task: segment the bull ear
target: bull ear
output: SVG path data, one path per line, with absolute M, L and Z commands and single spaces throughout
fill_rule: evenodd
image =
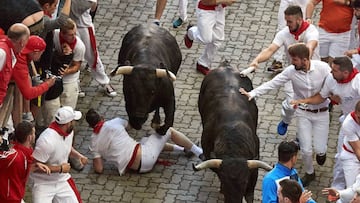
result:
M 269 171 L 274 167 L 272 167 L 268 164 L 262 161 L 256 160 L 247 160 L 247 164 L 249 169 L 259 168 L 263 168 L 265 170 Z
M 174 81 L 176 80 L 176 76 L 170 71 L 164 70 L 166 69 L 161 69 L 157 68 L 156 71 L 156 76 L 161 78 L 162 77 L 167 77 L 167 74 L 169 74 L 171 80 Z
M 219 168 L 222 163 L 222 160 L 220 159 L 212 159 L 205 161 L 195 166 L 194 164 L 193 167 L 194 171 L 197 171 L 202 170 L 208 168 Z
M 110 72 L 110 76 L 113 76 L 111 77 L 121 74 L 131 74 L 132 70 L 133 70 L 133 66 L 118 66 L 118 67 L 114 69 Z

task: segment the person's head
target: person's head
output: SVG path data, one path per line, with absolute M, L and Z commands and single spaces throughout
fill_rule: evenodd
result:
M 291 169 L 296 163 L 297 159 L 297 155 L 299 150 L 299 146 L 297 142 L 295 141 L 284 141 L 280 143 L 278 149 L 278 159 L 280 163 L 288 165 L 289 165 Z
M 21 144 L 30 146 L 34 144 L 35 142 L 35 128 L 33 124 L 27 121 L 22 121 L 16 126 L 14 134 L 14 140 L 19 143 Z
M 29 38 L 28 42 L 25 47 L 22 51 L 21 53 L 28 55 L 31 60 L 38 61 L 40 58 L 46 47 L 46 44 L 44 40 L 40 37 L 35 35 L 31 35 Z
M 56 114 L 55 115 L 55 122 L 63 128 L 67 133 L 71 133 L 73 131 L 74 127 L 73 122 L 74 120 L 78 120 L 82 117 L 82 113 L 79 111 L 74 111 L 72 107 L 68 106 L 64 106 L 57 110 Z
M 297 181 L 289 179 L 285 179 L 279 182 L 280 187 L 278 189 L 278 202 L 281 203 L 298 203 L 301 195 L 302 193 L 302 189 L 300 185 Z
M 307 71 L 310 66 L 310 51 L 308 47 L 303 43 L 297 43 L 290 46 L 289 45 L 288 52 L 291 58 L 292 66 L 293 64 L 296 70 L 300 70 Z
M 352 0 L 352 4 L 351 4 L 354 10 L 354 14 L 357 19 L 360 20 L 360 0 Z
M 69 17 L 66 21 L 66 22 L 60 29 L 60 34 L 64 39 L 67 43 L 73 43 L 76 38 L 76 25 L 74 21 L 70 18 Z
M 38 0 L 39 3 L 43 10 L 45 14 L 50 15 L 52 15 L 55 11 L 57 9 L 57 5 L 59 1 L 60 0 Z
M 86 120 L 90 127 L 93 128 L 97 125 L 96 124 L 102 120 L 104 119 L 95 111 L 95 110 L 91 108 L 91 110 L 90 108 L 86 114 Z
M 294 32 L 298 30 L 300 27 L 303 21 L 303 15 L 302 11 L 300 7 L 296 5 L 290 5 L 284 12 L 285 16 L 285 20 L 288 27 L 290 31 Z
M 21 23 L 14 23 L 9 29 L 7 33 L 8 38 L 11 40 L 14 47 L 14 51 L 17 53 L 22 52 L 20 51 L 24 48 L 28 41 L 30 35 L 30 31 L 28 27 L 25 25 Z
M 351 73 L 353 70 L 353 65 L 349 57 L 345 56 L 340 56 L 342 57 L 335 57 L 331 64 L 331 72 L 333 76 L 333 78 L 337 81 L 341 81 L 348 78 Z
M 360 124 L 360 102 L 359 100 L 356 104 L 354 112 L 355 119 L 358 124 Z

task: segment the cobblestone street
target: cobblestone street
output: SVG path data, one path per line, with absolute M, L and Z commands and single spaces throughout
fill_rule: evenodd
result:
M 79 172 L 72 170 L 71 173 L 80 191 L 83 202 L 139 202 L 146 203 L 169 202 L 205 202 L 210 203 L 223 202 L 223 196 L 219 191 L 219 181 L 216 175 L 210 170 L 194 172 L 192 168 L 192 163 L 198 163 L 199 159 L 195 157 L 188 159 L 183 154 L 175 153 L 163 153 L 160 157 L 174 163 L 170 166 L 156 164 L 152 172 L 145 174 L 128 173 L 119 177 L 116 167 L 106 163 L 104 174 L 99 175 L 93 172 L 91 159 L 83 171 Z M 220 62 L 227 60 L 231 61 L 232 66 L 244 69 L 258 53 L 272 42 L 277 26 L 277 13 L 280 0 L 253 0 L 251 1 L 239 1 L 226 8 L 225 40 L 212 66 L 214 68 L 218 66 Z M 176 38 L 184 57 L 175 82 L 176 109 L 174 127 L 189 137 L 193 141 L 200 140 L 202 129 L 197 103 L 200 86 L 204 76 L 195 70 L 197 59 L 205 47 L 195 42 L 190 50 L 185 47 L 183 40 L 187 24 L 177 29 L 172 28 L 172 21 L 178 18 L 178 1 L 169 1 L 161 21 L 161 26 L 170 31 Z M 123 36 L 136 25 L 144 23 L 150 23 L 154 17 L 156 0 L 101 0 L 95 19 L 95 27 L 99 52 L 108 74 L 115 67 Z M 79 98 L 77 109 L 83 113 L 83 117 L 76 126 L 75 148 L 90 158 L 89 148 L 91 131 L 86 122 L 84 116 L 89 108 L 97 109 L 108 119 L 119 116 L 127 119 L 122 88 L 122 76 L 117 76 L 111 79 L 111 83 L 117 91 L 118 95 L 113 98 L 106 96 L 103 88 L 92 78 L 90 73 L 83 68 L 81 75 L 81 88 L 86 94 L 84 98 Z M 272 91 L 257 100 L 259 110 L 258 135 L 260 139 L 260 159 L 272 165 L 277 162 L 277 145 L 283 140 L 295 139 L 296 133 L 296 125 L 295 118 L 289 128 L 287 136 L 279 136 L 276 132 L 277 125 L 280 120 L 281 103 L 284 98 L 284 94 L 282 89 L 276 91 Z M 331 122 L 327 158 L 326 163 L 322 166 L 318 166 L 314 160 L 316 178 L 307 189 L 313 191 L 313 198 L 320 203 L 325 202 L 325 198 L 321 193 L 322 188 L 330 186 L 332 176 L 333 158 L 335 154 L 338 128 L 339 107 L 335 107 L 331 115 Z M 249 75 L 255 87 L 271 79 L 273 75 L 264 70 L 272 63 L 272 59 L 267 63 L 261 64 L 259 69 L 254 73 Z M 129 134 L 139 140 L 144 134 L 153 132 L 150 126 L 151 115 L 141 131 L 130 130 Z M 265 171 L 259 168 L 259 175 L 255 193 L 255 202 L 261 202 L 261 185 Z M 191 24 L 196 24 L 196 17 L 194 13 L 194 1 L 191 0 L 188 7 L 188 16 Z M 301 157 L 299 156 L 297 167 L 301 177 L 304 173 L 301 166 Z M 25 199 L 26 203 L 31 203 L 31 194 L 29 189 Z

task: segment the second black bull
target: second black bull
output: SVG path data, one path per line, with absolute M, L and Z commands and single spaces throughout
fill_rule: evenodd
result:
M 166 30 L 153 24 L 141 25 L 135 27 L 128 32 L 123 39 L 118 59 L 118 67 L 111 72 L 112 77 L 118 74 L 124 74 L 123 86 L 123 90 L 129 122 L 132 127 L 139 130 L 147 119 L 150 112 L 155 111 L 152 121 L 152 127 L 156 129 L 156 132 L 163 135 L 173 124 L 174 120 L 175 104 L 175 99 L 173 82 L 180 66 L 182 57 L 179 47 L 175 38 Z M 165 116 L 164 124 L 160 127 L 160 107 L 163 108 Z
M 239 93 L 239 88 L 242 87 L 249 91 L 253 88 L 251 80 L 247 77 L 243 77 L 237 69 L 231 67 L 226 61 L 218 68 L 211 71 L 203 80 L 200 91 L 198 105 L 203 127 L 203 131 L 201 141 L 205 156 L 207 160 L 194 167 L 195 170 L 210 168 L 218 175 L 221 183 L 221 191 L 224 195 L 225 202 L 228 203 L 242 202 L 243 196 L 248 203 L 252 203 L 254 198 L 254 190 L 257 180 L 259 167 L 269 170 L 273 167 L 259 160 L 259 139 L 256 133 L 258 117 L 258 109 L 254 100 L 249 102 L 247 97 Z

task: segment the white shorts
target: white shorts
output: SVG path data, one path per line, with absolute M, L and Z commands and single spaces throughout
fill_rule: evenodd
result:
M 346 50 L 347 51 L 349 46 L 350 40 L 350 35 L 351 31 L 350 30 L 346 32 L 340 33 L 330 33 L 319 27 L 318 29 L 319 31 L 319 40 L 320 56 L 321 58 L 332 57 L 332 58 L 345 55 L 344 54 Z
M 62 181 L 57 183 L 43 184 L 37 184 L 35 183 L 32 188 L 32 195 L 33 203 L 51 203 L 49 202 L 56 203 L 79 203 L 83 202 L 81 200 L 79 191 L 78 191 L 72 178 L 71 178 L 66 181 Z
M 163 135 L 153 134 L 148 137 L 143 137 L 140 142 L 141 146 L 142 153 L 141 162 L 141 166 L 139 172 L 140 173 L 145 173 L 151 171 L 157 160 L 159 155 L 163 149 L 166 143 L 169 139 L 171 135 L 171 131 L 169 130 L 168 130 L 165 135 Z

